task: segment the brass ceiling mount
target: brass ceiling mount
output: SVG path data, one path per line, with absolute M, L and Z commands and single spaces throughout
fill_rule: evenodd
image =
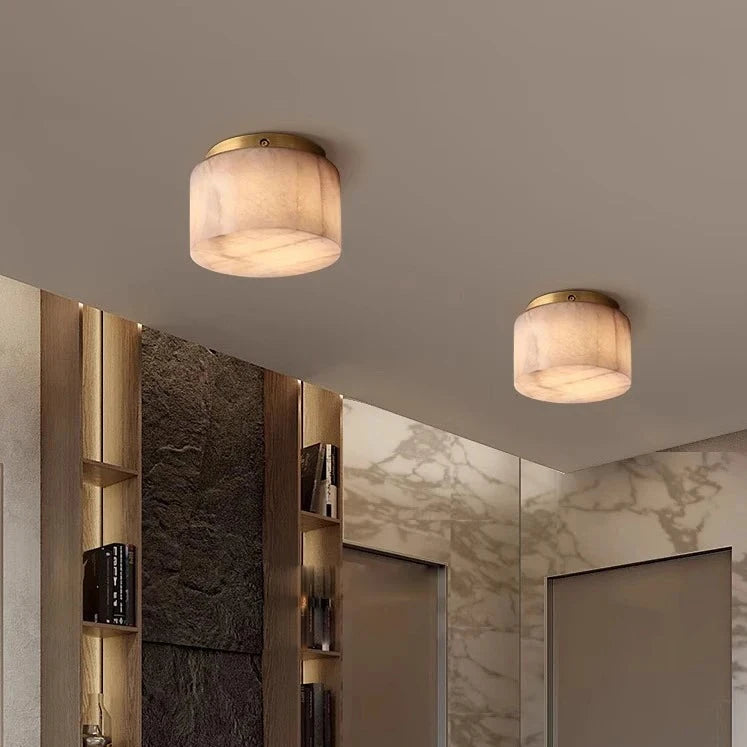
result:
M 568 302 L 574 302 L 593 303 L 603 305 L 615 309 L 619 309 L 619 304 L 612 298 L 602 293 L 596 291 L 588 290 L 566 289 L 568 290 L 555 291 L 541 295 L 533 299 L 526 307 L 526 311 L 531 309 L 550 304 Z
M 213 146 L 205 155 L 205 159 L 219 154 L 247 148 L 283 148 L 311 153 L 323 157 L 327 156 L 324 150 L 317 144 L 305 137 L 286 133 L 265 132 L 238 135 L 222 140 Z

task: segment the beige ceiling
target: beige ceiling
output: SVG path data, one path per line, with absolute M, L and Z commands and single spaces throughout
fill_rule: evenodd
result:
M 563 0 L 444 2 L 440 0 L 213 2 L 48 2 L 9 4 L 0 24 L 0 273 L 92 304 L 556 468 L 570 470 L 745 428 L 747 217 L 747 5 L 729 0 Z M 344 254 L 337 266 L 315 275 L 281 280 L 248 280 L 211 274 L 190 263 L 187 246 L 187 191 L 189 171 L 213 141 L 238 132 L 274 129 L 316 136 L 340 168 L 343 180 Z M 620 400 L 588 406 L 547 405 L 522 399 L 512 388 L 512 320 L 534 294 L 573 286 L 608 291 L 620 301 L 634 324 L 634 384 Z

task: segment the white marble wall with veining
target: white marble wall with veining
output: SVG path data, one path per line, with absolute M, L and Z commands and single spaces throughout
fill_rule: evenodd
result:
M 448 565 L 448 714 L 450 747 L 515 747 L 519 740 L 519 537 L 518 458 L 394 414 L 360 403 L 346 400 L 344 414 L 345 541 L 368 547 Z
M 522 699 L 521 734 L 524 747 L 543 747 L 545 740 L 545 672 L 544 668 L 545 604 L 545 580 L 547 576 L 641 561 L 702 550 L 732 546 L 733 589 L 732 616 L 733 652 L 732 743 L 737 747 L 747 747 L 747 455 L 732 453 L 694 453 L 678 452 L 653 454 L 567 475 L 522 460 L 521 471 L 521 693 Z M 713 745 L 726 747 L 723 740 Z
M 0 459 L 4 474 L 3 521 L 2 627 L 3 645 L 2 677 L 3 743 L 6 747 L 37 743 L 40 724 L 40 627 L 40 392 L 40 295 L 37 289 L 0 276 Z

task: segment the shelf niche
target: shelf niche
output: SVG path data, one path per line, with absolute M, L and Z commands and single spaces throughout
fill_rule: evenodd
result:
M 80 744 L 82 707 L 87 694 L 102 692 L 112 720 L 112 741 L 118 747 L 141 747 L 141 617 L 140 344 L 140 325 L 42 291 L 41 305 L 42 379 L 42 724 L 41 747 L 57 747 L 62 744 Z M 128 543 L 136 546 L 136 626 L 129 627 L 82 621 L 82 552 L 112 542 Z
M 300 688 L 302 683 L 321 682 L 334 693 L 335 747 L 341 747 L 342 701 L 342 607 L 341 584 L 343 506 L 342 463 L 342 396 L 319 387 L 268 371 L 265 375 L 265 500 L 264 523 L 265 583 L 265 647 L 263 659 L 263 673 L 265 733 L 265 747 L 301 747 Z M 301 569 L 303 565 L 334 568 L 334 651 L 327 652 L 301 648 Z M 339 450 L 338 519 L 300 510 L 301 448 L 316 443 L 333 443 Z

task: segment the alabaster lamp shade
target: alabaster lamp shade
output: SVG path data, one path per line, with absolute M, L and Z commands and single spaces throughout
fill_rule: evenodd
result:
M 516 320 L 514 328 L 514 384 L 517 391 L 526 397 L 547 402 L 564 403 L 590 403 L 613 398 L 624 394 L 631 386 L 631 330 L 629 320 L 620 310 L 616 302 L 602 294 L 591 291 L 561 291 L 537 297 Z
M 341 251 L 341 227 L 340 182 L 338 171 L 316 144 L 297 136 L 273 133 L 258 133 L 231 138 L 215 145 L 192 172 L 190 182 L 190 254 L 195 263 L 215 272 L 248 277 L 277 277 L 307 273 L 327 267 L 339 258 Z

